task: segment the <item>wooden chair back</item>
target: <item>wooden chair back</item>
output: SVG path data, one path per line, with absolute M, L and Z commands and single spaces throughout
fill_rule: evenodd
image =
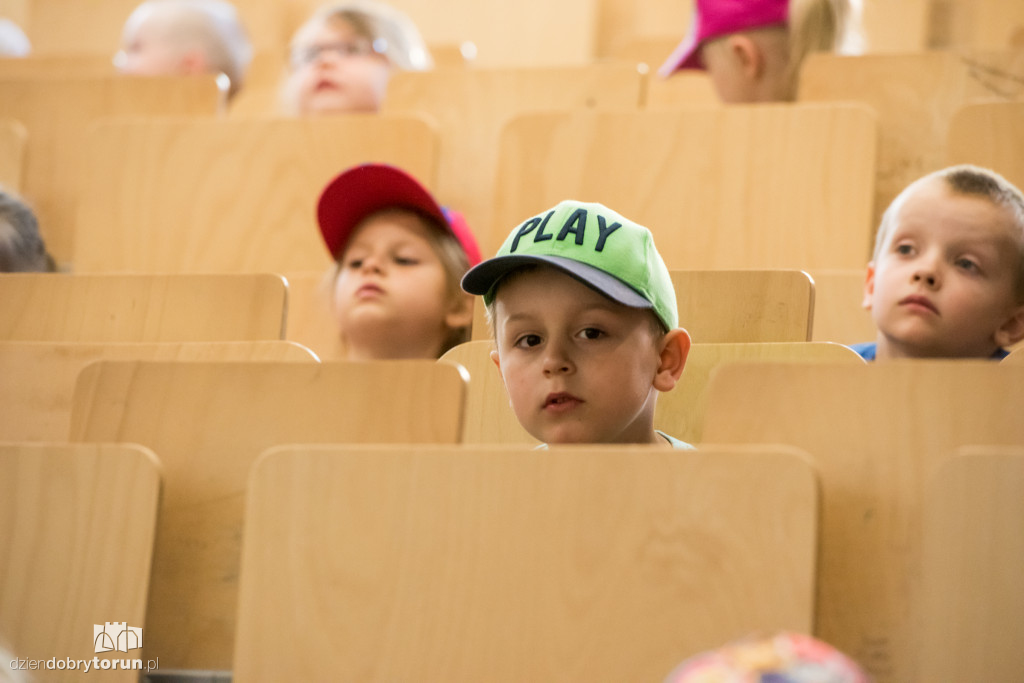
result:
M 318 271 L 285 272 L 284 275 L 288 283 L 289 301 L 285 338 L 309 348 L 323 361 L 346 359 L 346 351 L 340 339 L 337 318 L 333 308 L 333 269 Z
M 618 112 L 556 112 L 522 115 L 511 121 L 503 131 L 495 216 L 501 240 L 518 224 L 567 198 L 600 202 L 652 230 L 660 253 L 670 269 L 710 269 L 862 267 L 869 252 L 868 230 L 874 169 L 875 128 L 872 114 L 859 104 L 797 105 L 787 104 Z
M 814 471 L 797 451 L 780 447 L 712 448 L 702 452 L 683 452 L 639 446 L 564 448 L 541 452 L 524 447 L 428 447 L 284 446 L 265 454 L 254 466 L 247 506 L 234 679 L 242 683 L 283 680 L 300 670 L 308 680 L 585 681 L 660 680 L 686 656 L 753 631 L 811 627 L 817 492 Z
M 655 423 L 660 430 L 690 443 L 709 441 L 728 442 L 721 434 L 710 439 L 703 431 L 708 403 L 709 388 L 716 372 L 725 366 L 741 362 L 760 361 L 788 361 L 804 363 L 830 362 L 862 366 L 865 362 L 855 351 L 844 345 L 825 342 L 792 342 L 784 343 L 693 344 L 681 377 L 674 390 L 659 396 L 655 414 Z
M 73 442 L 103 442 L 115 439 L 147 445 L 159 453 L 164 466 L 164 483 L 148 608 L 146 644 L 168 669 L 231 670 L 237 599 L 237 582 L 245 484 L 251 464 L 263 450 L 281 443 L 457 443 L 461 429 L 465 382 L 457 368 L 429 361 L 344 363 L 240 362 L 206 363 L 103 361 L 89 365 L 79 376 L 73 402 L 70 437 Z
M 22 0 L 25 6 L 23 27 L 32 43 L 34 54 L 44 55 L 51 54 L 101 54 L 110 60 L 120 45 L 124 23 L 138 4 L 137 0 L 105 0 L 101 3 L 84 4 L 73 0 Z M 288 40 L 282 31 L 283 4 L 277 0 L 246 0 L 237 4 L 239 19 L 244 26 L 254 49 L 283 45 Z
M 22 192 L 36 211 L 47 247 L 59 263 L 68 265 L 74 250 L 74 216 L 84 179 L 93 176 L 98 172 L 84 139 L 91 124 L 104 117 L 123 116 L 169 116 L 214 115 L 220 106 L 221 94 L 212 75 L 194 76 L 135 78 L 116 76 L 77 76 L 45 78 L 15 77 L 0 79 L 0 117 L 18 119 L 28 131 Z M 99 185 L 116 182 L 113 175 L 95 179 Z
M 686 71 L 674 74 L 668 78 L 660 78 L 654 70 L 647 74 L 643 102 L 643 107 L 652 109 L 681 106 L 711 106 L 720 105 L 721 101 L 708 74 L 703 71 Z
M 798 100 L 805 102 L 838 101 L 859 101 L 871 105 L 878 117 L 878 155 L 872 233 L 885 209 L 902 189 L 918 178 L 945 165 L 947 157 L 946 144 L 951 119 L 959 107 L 976 99 L 1024 100 L 1024 50 L 996 52 L 927 52 L 846 56 L 818 53 L 811 55 L 802 66 Z
M 159 461 L 150 450 L 133 444 L 26 444 L 0 443 L 0 618 L 0 635 L 10 656 L 26 660 L 75 660 L 78 674 L 58 670 L 33 672 L 32 680 L 87 679 L 80 659 L 99 669 L 93 658 L 139 659 L 139 650 L 99 653 L 94 646 L 95 624 L 112 636 L 128 627 L 143 628 L 161 480 Z M 139 671 L 108 669 L 98 678 L 127 683 L 139 680 Z
M 969 163 L 993 169 L 1020 188 L 1024 188 L 1024 158 L 1020 151 L 1024 149 L 1024 100 L 1013 102 L 988 102 L 963 106 L 954 113 L 950 122 L 948 139 L 947 162 L 951 164 Z
M 807 273 L 795 270 L 674 270 L 670 272 L 674 287 L 681 326 L 687 329 L 693 341 L 701 343 L 790 342 L 809 340 L 815 306 L 815 287 Z M 482 300 L 476 300 L 472 339 L 490 339 L 492 335 Z
M 318 358 L 308 349 L 293 342 L 275 340 L 271 341 L 158 343 L 115 343 L 4 341 L 0 343 L 0 441 L 64 441 L 68 439 L 74 389 L 77 376 L 89 363 L 100 360 L 254 361 L 259 360 L 286 360 L 314 362 Z
M 815 301 L 812 340 L 817 341 L 825 341 L 852 344 L 874 340 L 877 334 L 877 330 L 869 312 L 862 305 L 864 295 L 865 267 L 857 269 L 814 269 L 809 272 L 814 282 Z
M 922 584 L 924 598 L 922 680 L 947 683 L 972 679 L 994 681 L 1024 680 L 1024 655 L 1015 636 L 1024 628 L 1024 587 L 1014 579 L 1024 562 L 1024 487 L 1024 447 L 964 447 L 936 467 L 926 489 L 924 503 L 924 558 Z
M 462 212 L 479 239 L 483 254 L 494 254 L 500 242 L 489 238 L 495 190 L 494 184 L 501 128 L 511 116 L 531 109 L 562 108 L 637 107 L 641 100 L 643 76 L 633 63 L 609 63 L 574 67 L 462 69 L 441 69 L 425 72 L 398 72 L 391 78 L 382 111 L 395 113 L 414 112 L 426 114 L 437 121 L 442 150 L 437 173 L 437 195 L 440 201 Z
M 925 568 L 922 552 L 923 499 L 926 482 L 942 459 L 964 444 L 1018 445 L 1024 442 L 1024 422 L 1019 418 L 1024 399 L 1024 368 L 987 361 L 916 361 L 868 364 L 749 364 L 721 367 L 709 386 L 703 438 L 710 442 L 791 444 L 810 453 L 821 476 L 823 501 L 815 633 L 863 664 L 879 683 L 930 679 L 924 674 L 921 633 L 924 600 L 920 578 Z
M 25 161 L 25 150 L 27 143 L 27 134 L 23 125 L 18 121 L 11 119 L 0 120 L 0 187 L 16 193 L 20 192 L 22 186 Z
M 287 287 L 283 277 L 274 274 L 100 275 L 33 273 L 9 273 L 0 275 L 0 339 L 11 341 L 146 342 L 227 341 L 248 341 L 282 339 L 285 323 Z
M 316 223 L 316 206 L 321 191 L 333 177 L 350 166 L 371 161 L 391 163 L 409 172 L 430 188 L 438 146 L 430 124 L 415 116 L 352 115 L 311 120 L 292 119 L 118 122 L 97 127 L 92 136 L 93 173 L 78 213 L 75 263 L 78 270 L 88 272 L 239 272 L 323 269 L 331 263 Z

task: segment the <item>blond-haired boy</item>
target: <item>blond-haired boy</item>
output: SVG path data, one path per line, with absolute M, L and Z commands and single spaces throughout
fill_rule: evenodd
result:
M 853 346 L 866 360 L 905 358 L 1000 358 L 1006 355 L 1006 348 L 1024 339 L 1024 197 L 1020 190 L 994 171 L 962 164 L 931 173 L 908 186 L 885 211 L 876 238 L 874 256 L 867 269 L 863 306 L 869 310 L 878 330 L 875 342 Z
M 668 271 L 656 249 L 650 231 L 600 204 L 565 201 L 514 228 L 495 257 L 472 268 L 462 280 L 465 291 L 485 296 L 497 346 L 492 356 L 500 371 L 518 420 L 532 436 L 546 443 L 649 443 L 684 448 L 692 446 L 653 429 L 657 393 L 672 390 L 682 373 L 690 345 L 689 334 L 679 327 L 675 295 Z

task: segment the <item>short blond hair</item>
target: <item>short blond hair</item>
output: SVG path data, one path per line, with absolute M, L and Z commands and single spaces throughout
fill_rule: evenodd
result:
M 124 25 L 124 33 L 126 37 L 148 19 L 156 17 L 160 20 L 160 29 L 166 38 L 183 47 L 197 47 L 203 51 L 212 70 L 225 74 L 229 83 L 228 96 L 232 97 L 242 87 L 252 54 L 250 41 L 233 5 L 222 0 L 148 0 L 137 6 Z
M 1013 222 L 1018 248 L 1018 268 L 1016 282 L 1016 296 L 1019 301 L 1024 301 L 1024 193 L 1012 183 L 993 170 L 968 164 L 950 166 L 930 173 L 914 181 L 901 191 L 884 212 L 876 234 L 872 258 L 877 261 L 887 239 L 894 229 L 900 211 L 909 197 L 923 185 L 935 180 L 941 180 L 949 191 L 958 196 L 979 197 L 1004 210 Z

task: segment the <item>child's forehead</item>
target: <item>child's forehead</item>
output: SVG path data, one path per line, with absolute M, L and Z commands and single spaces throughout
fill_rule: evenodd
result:
M 535 311 L 551 312 L 554 308 L 568 312 L 596 308 L 606 309 L 611 312 L 628 315 L 635 310 L 618 302 L 560 269 L 542 264 L 532 264 L 518 268 L 503 276 L 496 285 L 495 304 L 520 313 Z
M 415 211 L 400 207 L 390 207 L 373 212 L 362 219 L 354 228 L 348 243 L 348 248 L 356 244 L 367 244 L 388 237 L 395 241 L 419 242 L 424 241 L 429 242 L 430 235 L 435 228 L 421 215 Z

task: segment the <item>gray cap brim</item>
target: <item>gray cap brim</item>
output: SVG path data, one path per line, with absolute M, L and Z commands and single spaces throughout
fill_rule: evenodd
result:
M 609 298 L 628 307 L 642 309 L 653 309 L 652 303 L 626 283 L 602 270 L 581 262 L 560 256 L 522 255 L 505 255 L 486 260 L 469 270 L 462 279 L 461 284 L 463 290 L 471 294 L 482 295 L 488 306 L 493 300 L 494 289 L 500 280 L 512 271 L 523 266 L 539 264 L 555 267 Z

